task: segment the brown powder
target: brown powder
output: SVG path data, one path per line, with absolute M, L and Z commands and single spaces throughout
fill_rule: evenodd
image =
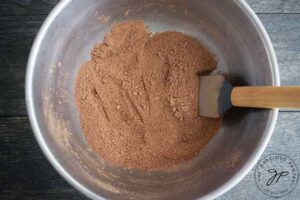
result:
M 116 165 L 128 168 L 136 168 L 150 170 L 166 169 L 196 156 L 218 130 L 221 124 L 222 119 L 209 119 L 198 116 L 198 98 L 199 80 L 198 75 L 215 69 L 217 64 L 213 57 L 197 40 L 178 32 L 167 32 L 152 34 L 148 33 L 142 21 L 132 21 L 114 25 L 110 33 L 106 35 L 102 43 L 96 45 L 91 54 L 91 60 L 82 66 L 77 78 L 76 89 L 76 95 L 77 105 L 80 113 L 81 125 L 87 140 L 93 149 L 108 161 Z

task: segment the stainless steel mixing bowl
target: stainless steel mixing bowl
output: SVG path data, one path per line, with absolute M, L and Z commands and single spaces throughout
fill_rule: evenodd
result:
M 143 19 L 152 31 L 176 30 L 196 37 L 215 54 L 219 61 L 218 72 L 227 75 L 235 84 L 246 85 L 279 85 L 279 78 L 275 54 L 267 34 L 257 17 L 243 0 L 188 0 L 91 0 L 87 1 L 75 0 L 62 0 L 49 16 L 38 34 L 32 49 L 28 65 L 26 80 L 26 99 L 30 120 L 37 140 L 48 159 L 61 175 L 77 189 L 92 199 L 193 199 L 197 198 L 212 199 L 226 192 L 241 180 L 255 164 L 265 148 L 272 134 L 278 110 L 237 109 L 227 114 L 221 129 L 196 159 L 182 166 L 167 172 L 147 172 L 136 170 L 128 170 L 110 165 L 93 153 L 86 142 L 79 124 L 79 119 L 74 100 L 74 83 L 78 69 L 83 62 L 89 59 L 89 53 L 95 43 L 100 41 L 114 23 L 132 19 Z

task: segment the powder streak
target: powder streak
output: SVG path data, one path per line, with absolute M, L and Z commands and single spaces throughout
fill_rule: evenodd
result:
M 120 166 L 150 170 L 159 170 L 168 168 L 194 158 L 209 141 L 218 130 L 222 123 L 222 119 L 209 119 L 198 116 L 198 96 L 199 80 L 198 75 L 215 69 L 217 64 L 213 56 L 196 40 L 179 32 L 167 32 L 151 34 L 147 32 L 142 21 L 131 21 L 114 25 L 110 33 L 106 35 L 102 43 L 96 45 L 91 54 L 91 60 L 82 66 L 78 75 L 76 85 L 76 100 L 80 115 L 81 126 L 91 147 L 105 159 L 114 164 Z

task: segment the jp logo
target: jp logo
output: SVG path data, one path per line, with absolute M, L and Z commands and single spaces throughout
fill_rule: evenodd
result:
M 298 170 L 294 161 L 290 158 L 284 155 L 280 154 L 274 154 L 267 156 L 260 160 L 257 166 L 254 174 L 256 183 L 259 189 L 268 196 L 276 198 L 284 196 L 288 194 L 293 191 L 293 190 L 297 184 L 299 176 Z
M 270 169 L 267 171 L 271 174 L 273 174 L 271 178 L 270 176 L 270 178 L 266 184 L 266 186 L 271 186 L 274 182 L 275 180 L 276 184 L 280 179 L 282 177 L 289 175 L 289 172 L 287 171 L 283 171 L 279 173 L 278 173 L 276 169 Z

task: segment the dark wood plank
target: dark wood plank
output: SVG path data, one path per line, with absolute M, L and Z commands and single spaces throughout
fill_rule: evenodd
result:
M 300 85 L 300 23 L 300 14 L 260 14 L 258 15 L 265 27 L 270 36 L 272 42 L 277 56 L 280 71 L 281 83 L 283 85 Z
M 27 118 L 25 117 L 18 117 L 14 118 L 0 118 L 0 195 L 1 199 L 22 199 L 26 200 L 33 199 L 54 199 L 58 200 L 69 199 L 87 199 L 65 181 L 54 169 L 47 160 L 41 151 L 34 137 Z
M 246 0 L 246 1 L 252 8 L 256 13 L 300 13 L 300 1 L 298 0 Z
M 2 0 L 0 8 L 0 16 L 22 15 L 35 14 L 48 14 L 53 7 L 60 1 L 58 0 Z M 253 9 L 257 13 L 300 13 L 300 0 L 245 0 Z
M 29 15 L 36 14 L 48 14 L 53 7 L 60 1 L 58 0 L 1 0 L 0 13 L 1 16 L 21 15 L 26 15 L 31 14 Z
M 22 116 L 26 115 L 25 103 L 24 100 L 25 96 L 24 92 L 25 88 L 24 88 L 26 65 L 28 57 L 33 40 L 43 21 L 46 16 L 12 16 L 8 17 L 0 17 L 0 57 L 1 55 L 0 64 L 0 93 L 2 97 L 0 99 L 0 116 Z

